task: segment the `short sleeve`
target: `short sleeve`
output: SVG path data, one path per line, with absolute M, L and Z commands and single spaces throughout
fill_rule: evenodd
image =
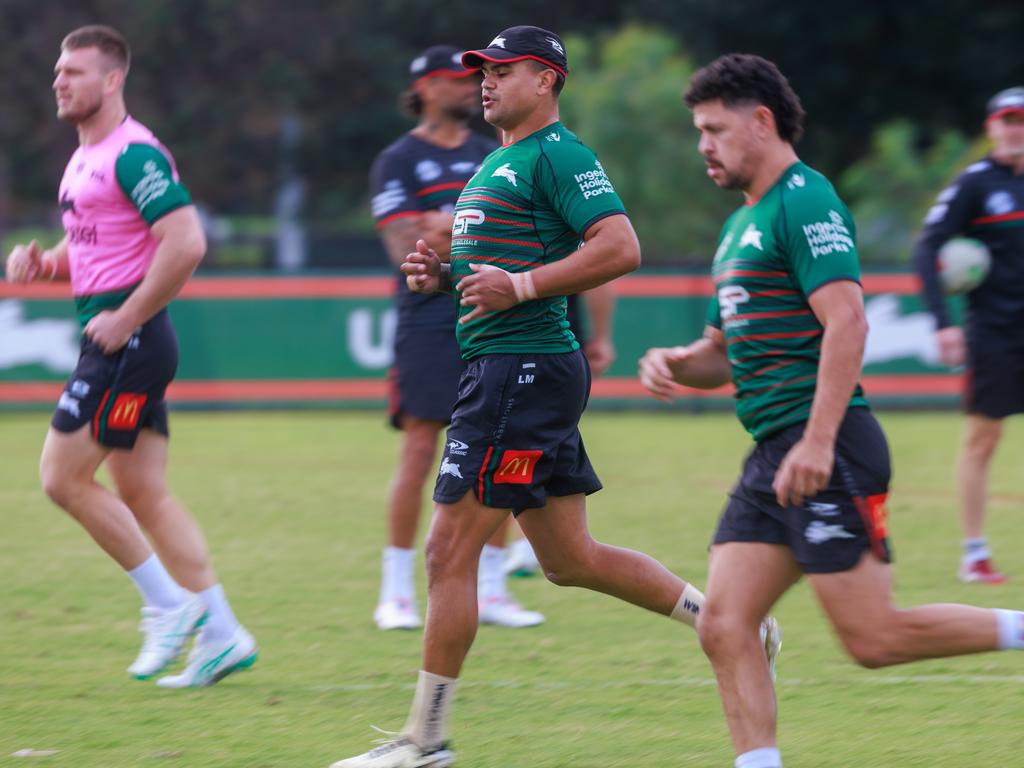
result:
M 115 172 L 119 185 L 147 223 L 151 225 L 171 211 L 191 204 L 191 198 L 187 189 L 180 183 L 168 157 L 158 148 L 149 144 L 128 144 L 121 152 L 115 163 Z
M 805 188 L 785 202 L 785 236 L 791 271 L 804 294 L 808 296 L 819 288 L 831 282 L 842 280 L 860 281 L 860 265 L 856 247 L 854 222 L 847 208 L 830 187 L 826 189 Z
M 542 142 L 537 175 L 538 184 L 554 209 L 577 234 L 583 235 L 592 224 L 610 215 L 626 213 L 624 206 L 596 155 L 588 148 L 579 142 L 564 139 L 557 142 Z
M 417 197 L 410 163 L 398 153 L 386 151 L 379 155 L 371 167 L 370 180 L 371 210 L 377 227 L 382 228 L 395 219 L 420 213 L 419 201 Z

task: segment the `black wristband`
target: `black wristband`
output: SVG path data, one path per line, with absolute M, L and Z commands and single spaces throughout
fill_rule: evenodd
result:
M 451 267 L 450 263 L 441 263 L 440 266 L 439 280 L 437 292 L 452 293 L 452 288 Z

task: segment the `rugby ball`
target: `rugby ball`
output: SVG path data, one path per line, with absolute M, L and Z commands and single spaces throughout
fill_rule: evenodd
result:
M 943 286 L 947 294 L 957 294 L 969 292 L 981 284 L 987 275 L 991 265 L 991 255 L 985 244 L 976 239 L 966 238 L 952 238 L 940 248 L 938 255 L 938 269 Z

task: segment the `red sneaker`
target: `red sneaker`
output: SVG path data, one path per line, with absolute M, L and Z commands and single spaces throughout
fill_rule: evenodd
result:
M 962 564 L 959 570 L 958 575 L 960 580 L 967 583 L 978 582 L 990 584 L 1002 584 L 1008 582 L 1008 577 L 996 569 L 990 559 L 986 558 L 969 564 Z

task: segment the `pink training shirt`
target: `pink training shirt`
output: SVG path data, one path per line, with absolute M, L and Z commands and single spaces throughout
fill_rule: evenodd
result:
M 173 159 L 150 130 L 129 116 L 100 143 L 80 146 L 71 157 L 60 184 L 59 203 L 67 240 L 72 292 L 76 298 L 130 288 L 143 279 L 159 243 L 149 229 L 155 221 L 176 208 L 191 204 L 187 190 L 181 185 Z

